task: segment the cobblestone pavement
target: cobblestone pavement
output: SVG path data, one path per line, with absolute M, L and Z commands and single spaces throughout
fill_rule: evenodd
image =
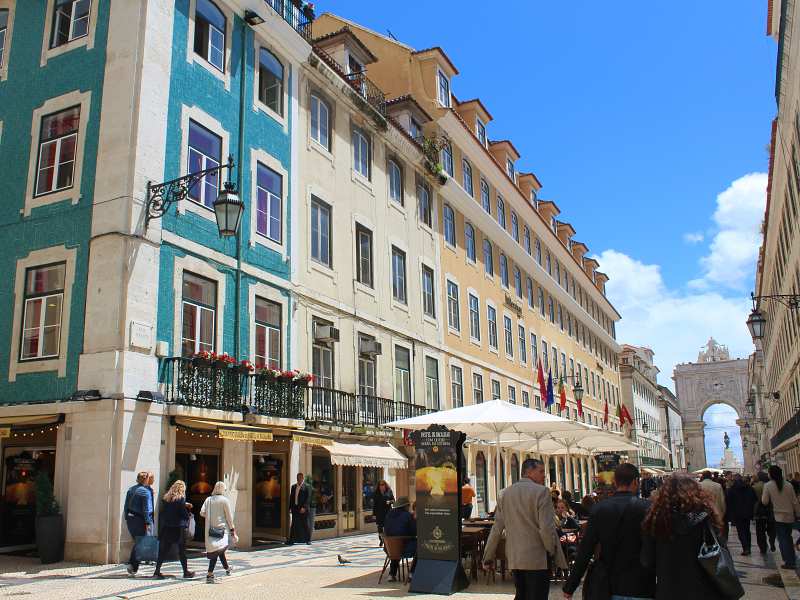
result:
M 208 562 L 200 556 L 190 559 L 190 568 L 198 572 L 191 582 L 174 576 L 159 582 L 148 577 L 154 567 L 143 565 L 137 578 L 128 578 L 122 565 L 91 566 L 71 564 L 41 565 L 34 559 L 7 557 L 0 558 L 0 598 L 23 598 L 27 600 L 53 600 L 112 599 L 146 597 L 150 600 L 196 600 L 200 598 L 238 599 L 242 597 L 307 599 L 311 600 L 367 598 L 381 600 L 408 596 L 407 588 L 399 583 L 377 582 L 384 555 L 375 545 L 375 534 L 315 542 L 312 546 L 279 547 L 250 552 L 229 552 L 229 558 L 235 573 L 227 578 L 217 566 L 218 583 L 209 586 L 203 579 Z M 783 572 L 786 590 L 765 584 L 762 578 L 777 574 L 774 555 L 761 556 L 757 550 L 750 557 L 741 557 L 737 540 L 731 539 L 731 548 L 749 600 L 800 600 L 800 582 L 795 574 Z M 508 576 L 503 583 L 498 575 L 496 583 L 486 585 L 484 577 L 456 597 L 467 600 L 509 600 L 514 594 Z M 170 563 L 164 569 L 164 573 L 178 575 L 181 569 L 177 563 Z M 560 583 L 551 585 L 550 599 L 561 599 Z M 346 565 L 338 565 L 337 553 L 351 562 Z M 414 598 L 426 599 L 439 597 L 414 594 Z

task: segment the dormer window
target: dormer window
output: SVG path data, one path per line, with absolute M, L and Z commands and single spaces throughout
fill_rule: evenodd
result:
M 441 106 L 450 108 L 451 104 L 450 81 L 443 71 L 439 70 L 438 73 L 438 101 Z
M 510 178 L 515 181 L 516 181 L 516 175 L 514 163 L 511 159 L 507 159 L 507 173 L 509 177 Z
M 530 198 L 532 205 L 538 209 L 538 199 L 537 194 L 535 189 L 532 189 L 530 194 Z
M 359 74 L 364 72 L 365 70 L 364 66 L 351 54 L 349 54 L 348 59 L 348 74 Z
M 416 139 L 420 139 L 422 136 L 422 127 L 418 121 L 412 117 L 409 117 L 409 133 L 412 138 Z
M 557 222 L 555 218 L 556 217 L 551 217 L 551 228 L 554 233 L 557 233 Z
M 476 118 L 476 135 L 478 139 L 483 146 L 486 146 L 487 142 L 486 129 L 485 125 L 480 118 Z

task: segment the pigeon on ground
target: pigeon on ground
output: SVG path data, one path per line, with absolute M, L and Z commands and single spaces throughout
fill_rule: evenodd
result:
M 339 564 L 342 565 L 349 564 L 352 562 L 350 561 L 345 559 L 339 554 L 337 554 L 337 559 Z

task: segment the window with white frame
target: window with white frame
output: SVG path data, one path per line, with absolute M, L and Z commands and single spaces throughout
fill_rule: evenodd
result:
M 484 238 L 483 243 L 483 258 L 484 262 L 485 274 L 489 276 L 493 276 L 494 272 L 493 257 L 493 250 L 491 242 L 486 238 Z
M 195 121 L 189 120 L 188 157 L 187 173 L 194 173 L 220 166 L 222 150 L 222 138 L 215 134 Z M 220 171 L 207 174 L 201 178 L 189 188 L 188 197 L 195 202 L 208 208 L 213 208 L 213 204 L 219 193 L 219 183 Z
M 511 213 L 511 231 L 513 239 L 519 244 L 519 227 L 517 214 L 513 210 Z
M 458 285 L 452 281 L 447 280 L 447 292 L 448 314 L 448 326 L 456 331 L 460 331 L 460 319 L 459 296 L 459 292 Z
M 533 285 L 532 279 L 529 276 L 526 280 L 526 289 L 527 301 L 530 309 L 535 309 L 535 303 Z
M 327 204 L 315 196 L 312 196 L 311 203 L 311 259 L 328 267 L 332 267 L 331 237 L 332 239 L 331 222 L 331 207 Z
M 256 230 L 258 234 L 262 235 L 279 244 L 282 243 L 282 176 L 273 170 L 258 162 L 257 167 L 256 214 Z
M 506 227 L 506 223 L 505 206 L 502 197 L 498 195 L 497 200 L 497 221 L 504 230 Z
M 356 249 L 357 271 L 357 280 L 361 283 L 371 288 L 373 287 L 373 236 L 372 231 L 357 222 L 356 227 Z
M 483 123 L 481 119 L 476 117 L 476 135 L 478 139 L 483 146 L 486 146 L 487 142 L 486 127 L 484 123 Z
M 440 408 L 439 387 L 439 379 L 438 362 L 434 357 L 425 356 L 425 379 L 426 407 L 430 409 L 434 409 L 438 410 Z
M 499 380 L 491 379 L 491 394 L 492 400 L 501 400 L 501 385 Z
M 535 252 L 537 263 L 542 266 L 542 249 L 540 240 L 537 238 L 535 241 Z
M 0 9 L 0 69 L 4 66 L 6 50 L 6 40 L 9 16 L 9 10 L 5 9 Z
M 392 280 L 393 298 L 397 301 L 406 304 L 407 300 L 406 273 L 406 253 L 393 245 L 391 252 L 392 260 Z
M 454 168 L 453 153 L 451 144 L 448 142 L 443 145 L 441 152 L 442 156 L 442 165 L 445 172 L 452 178 L 454 174 Z
M 540 311 L 541 316 L 545 318 L 545 310 L 544 291 L 540 285 L 538 288 L 538 303 Z
M 483 208 L 487 213 L 491 214 L 490 189 L 488 184 L 482 177 L 480 181 L 481 199 L 481 203 Z
M 492 305 L 487 305 L 488 338 L 489 346 L 496 350 L 498 347 L 497 316 L 496 310 Z
M 274 369 L 280 369 L 282 363 L 281 359 L 282 341 L 282 308 L 280 304 L 260 297 L 255 297 L 255 365 L 268 367 Z
M 516 388 L 512 385 L 508 385 L 508 399 L 509 403 L 516 404 Z
M 210 0 L 197 0 L 195 16 L 194 41 L 194 52 L 222 73 L 225 71 L 226 19 L 221 10 Z
M 331 150 L 330 141 L 330 130 L 331 122 L 329 105 L 322 99 L 316 95 L 311 94 L 311 136 L 313 140 L 329 151 Z
M 316 387 L 321 389 L 316 390 L 313 396 L 314 406 L 315 409 L 325 411 L 327 407 L 331 405 L 333 401 L 331 394 L 327 391 L 334 387 L 334 356 L 333 349 L 329 343 L 319 342 L 315 342 L 312 346 L 312 374 L 314 375 Z M 312 323 L 312 331 L 316 331 L 317 327 L 330 324 L 315 319 Z
M 505 351 L 507 356 L 513 357 L 513 340 L 512 319 L 508 316 L 504 316 L 504 329 L 505 347 Z
M 525 407 L 530 407 L 530 399 L 529 392 L 528 392 L 524 390 L 522 392 L 522 405 Z
M 410 375 L 411 359 L 409 349 L 396 344 L 395 349 L 395 401 L 409 403 L 411 402 L 411 379 Z
M 50 44 L 50 49 L 65 45 L 74 40 L 87 36 L 89 32 L 89 24 L 91 4 L 90 0 L 55 0 L 52 24 L 52 34 Z
M 404 206 L 403 175 L 403 171 L 397 162 L 393 160 L 388 160 L 388 167 L 389 191 L 389 198 L 401 206 Z
M 550 369 L 549 361 L 548 346 L 546 340 L 542 340 L 541 345 L 542 343 L 542 356 L 543 370 L 547 373 Z
M 370 142 L 366 133 L 355 126 L 352 131 L 353 163 L 353 168 L 358 174 L 367 179 L 370 179 L 371 175 L 370 163 L 371 159 L 370 154 Z
M 443 220 L 444 236 L 445 242 L 451 246 L 456 247 L 455 217 L 453 209 L 448 204 L 444 204 L 443 209 Z
M 552 356 L 553 374 L 555 379 L 559 379 L 559 369 L 558 354 L 558 350 L 556 346 L 552 346 Z
M 461 367 L 455 365 L 451 365 L 451 395 L 452 407 L 454 408 L 463 406 L 463 371 Z
M 468 296 L 470 330 L 470 338 L 479 342 L 481 337 L 480 330 L 480 305 L 478 297 L 470 293 Z
M 465 231 L 464 235 L 465 241 L 465 251 L 468 262 L 476 262 L 476 250 L 475 231 L 471 223 L 465 222 Z
M 524 242 L 524 247 L 529 257 L 532 253 L 531 242 L 531 236 L 529 228 L 526 225 L 524 228 L 524 234 L 523 238 Z
M 438 70 L 438 100 L 441 106 L 450 108 L 451 104 L 450 83 L 449 79 L 442 70 Z
M 535 333 L 531 331 L 530 336 L 531 362 L 534 367 L 538 367 L 538 352 L 537 337 Z
M 514 276 L 514 285 L 516 294 L 519 298 L 523 298 L 522 282 L 522 278 L 520 269 L 516 265 L 513 270 Z
M 430 193 L 428 187 L 422 184 L 417 184 L 417 193 L 419 212 L 419 217 L 422 222 L 429 227 L 432 227 L 432 209 L 430 199 Z
M 508 288 L 509 284 L 508 263 L 505 254 L 501 253 L 499 259 L 499 267 L 500 273 L 501 283 L 504 288 Z
M 516 175 L 514 163 L 511 159 L 507 159 L 507 163 L 506 165 L 508 177 L 515 181 L 516 181 Z
M 465 159 L 462 160 L 463 188 L 470 196 L 474 196 L 473 179 L 472 169 L 470 163 Z
M 434 274 L 433 269 L 426 265 L 422 265 L 422 295 L 423 313 L 432 318 L 436 318 Z
M 283 116 L 284 112 L 284 74 L 285 70 L 281 61 L 271 52 L 264 48 L 260 48 L 259 55 L 258 89 L 259 101 L 278 115 Z
M 518 336 L 519 346 L 520 362 L 524 364 L 527 362 L 527 352 L 526 333 L 525 329 L 523 325 L 518 325 Z
M 477 373 L 473 373 L 472 376 L 473 398 L 473 404 L 479 404 L 483 402 L 483 379 L 482 375 Z
M 413 117 L 409 117 L 409 129 L 408 134 L 414 139 L 419 141 L 422 136 L 422 127 L 420 123 Z
M 36 197 L 72 187 L 75 176 L 75 170 L 76 152 L 80 122 L 80 106 L 76 106 L 42 117 L 38 150 L 37 180 L 36 185 Z
M 214 351 L 215 345 L 217 298 L 217 283 L 185 270 L 183 274 L 182 291 L 182 319 L 181 350 L 182 356 L 187 357 L 202 351 L 210 352 Z
M 59 353 L 66 270 L 66 263 L 60 263 L 27 269 L 25 276 L 24 301 L 24 313 L 22 327 L 20 357 L 21 361 L 59 357 Z
M 373 355 L 359 353 L 358 366 L 358 394 L 361 396 L 376 396 L 377 392 L 376 383 L 376 361 Z M 361 342 L 374 341 L 372 336 L 359 335 L 359 346 Z

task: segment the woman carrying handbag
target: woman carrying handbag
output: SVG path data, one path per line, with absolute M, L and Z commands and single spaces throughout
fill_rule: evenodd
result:
M 206 499 L 199 514 L 205 519 L 205 538 L 206 552 L 209 559 L 209 564 L 206 583 L 214 583 L 214 571 L 218 558 L 221 563 L 227 575 L 231 575 L 231 568 L 226 558 L 225 553 L 230 544 L 235 544 L 238 540 L 235 531 L 230 500 L 225 496 L 226 486 L 224 482 L 218 481 L 215 485 L 211 496 Z
M 186 502 L 186 484 L 181 480 L 176 480 L 163 497 L 164 502 L 160 518 L 161 522 L 158 557 L 153 577 L 159 579 L 166 578 L 161 572 L 161 568 L 166 557 L 173 547 L 177 547 L 178 556 L 183 570 L 183 577 L 189 579 L 195 576 L 194 572 L 188 570 L 188 566 L 185 548 L 185 531 L 189 524 L 192 505 Z

